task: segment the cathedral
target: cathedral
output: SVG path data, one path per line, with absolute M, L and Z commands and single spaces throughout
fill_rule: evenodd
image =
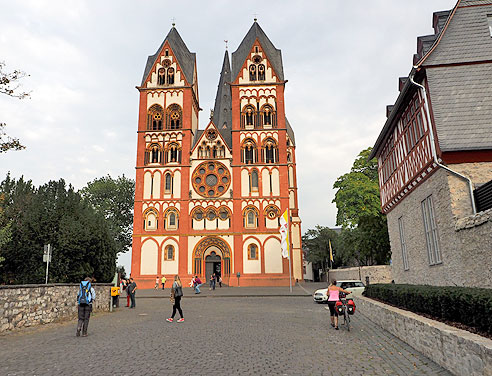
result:
M 285 115 L 284 100 L 285 79 L 281 51 L 275 47 L 256 20 L 234 53 L 225 52 L 213 112 L 205 128 L 199 130 L 199 106 L 196 54 L 189 51 L 174 25 L 154 55 L 148 57 L 139 91 L 139 112 L 137 138 L 136 180 L 132 256 L 132 275 L 141 288 L 153 288 L 157 276 L 172 279 L 177 273 L 185 284 L 196 274 L 206 283 L 213 273 L 222 278 L 223 284 L 231 286 L 289 286 L 289 260 L 281 254 L 280 217 L 288 211 L 289 241 L 292 281 L 302 280 L 301 223 L 299 216 L 294 133 Z

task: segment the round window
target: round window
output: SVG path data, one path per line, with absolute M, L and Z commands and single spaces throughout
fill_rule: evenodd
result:
M 218 197 L 224 194 L 229 188 L 231 180 L 231 176 L 229 171 L 225 165 L 220 162 L 203 162 L 193 172 L 191 180 L 194 190 L 203 197 Z

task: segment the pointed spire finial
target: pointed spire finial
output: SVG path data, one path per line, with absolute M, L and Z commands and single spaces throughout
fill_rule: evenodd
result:
M 224 40 L 225 44 L 226 51 L 228 48 L 228 40 Z
M 174 29 L 175 25 L 175 19 L 173 16 L 172 21 L 172 26 Z
M 257 18 L 258 14 L 256 13 L 254 13 L 254 22 L 256 23 L 257 22 Z

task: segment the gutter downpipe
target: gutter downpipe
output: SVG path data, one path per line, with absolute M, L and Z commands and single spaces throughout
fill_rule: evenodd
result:
M 430 139 L 431 145 L 431 149 L 433 156 L 434 162 L 440 167 L 460 178 L 468 183 L 470 199 L 471 199 L 472 209 L 474 215 L 477 214 L 475 201 L 473 193 L 473 185 L 471 179 L 459 173 L 440 163 L 438 159 L 436 150 L 435 145 L 435 141 L 433 128 L 430 119 L 430 114 L 428 104 L 427 92 L 424 86 L 415 82 L 414 79 L 415 74 L 418 67 L 414 66 L 409 76 L 410 82 L 422 90 L 422 98 L 424 99 L 424 103 L 426 112 L 426 119 L 429 129 Z

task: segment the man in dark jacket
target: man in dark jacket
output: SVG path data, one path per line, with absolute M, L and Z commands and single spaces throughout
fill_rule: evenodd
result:
M 130 278 L 130 283 L 128 287 L 127 286 L 127 291 L 130 297 L 131 303 L 130 308 L 135 308 L 136 304 L 135 303 L 135 293 L 137 289 L 137 286 L 133 278 Z

